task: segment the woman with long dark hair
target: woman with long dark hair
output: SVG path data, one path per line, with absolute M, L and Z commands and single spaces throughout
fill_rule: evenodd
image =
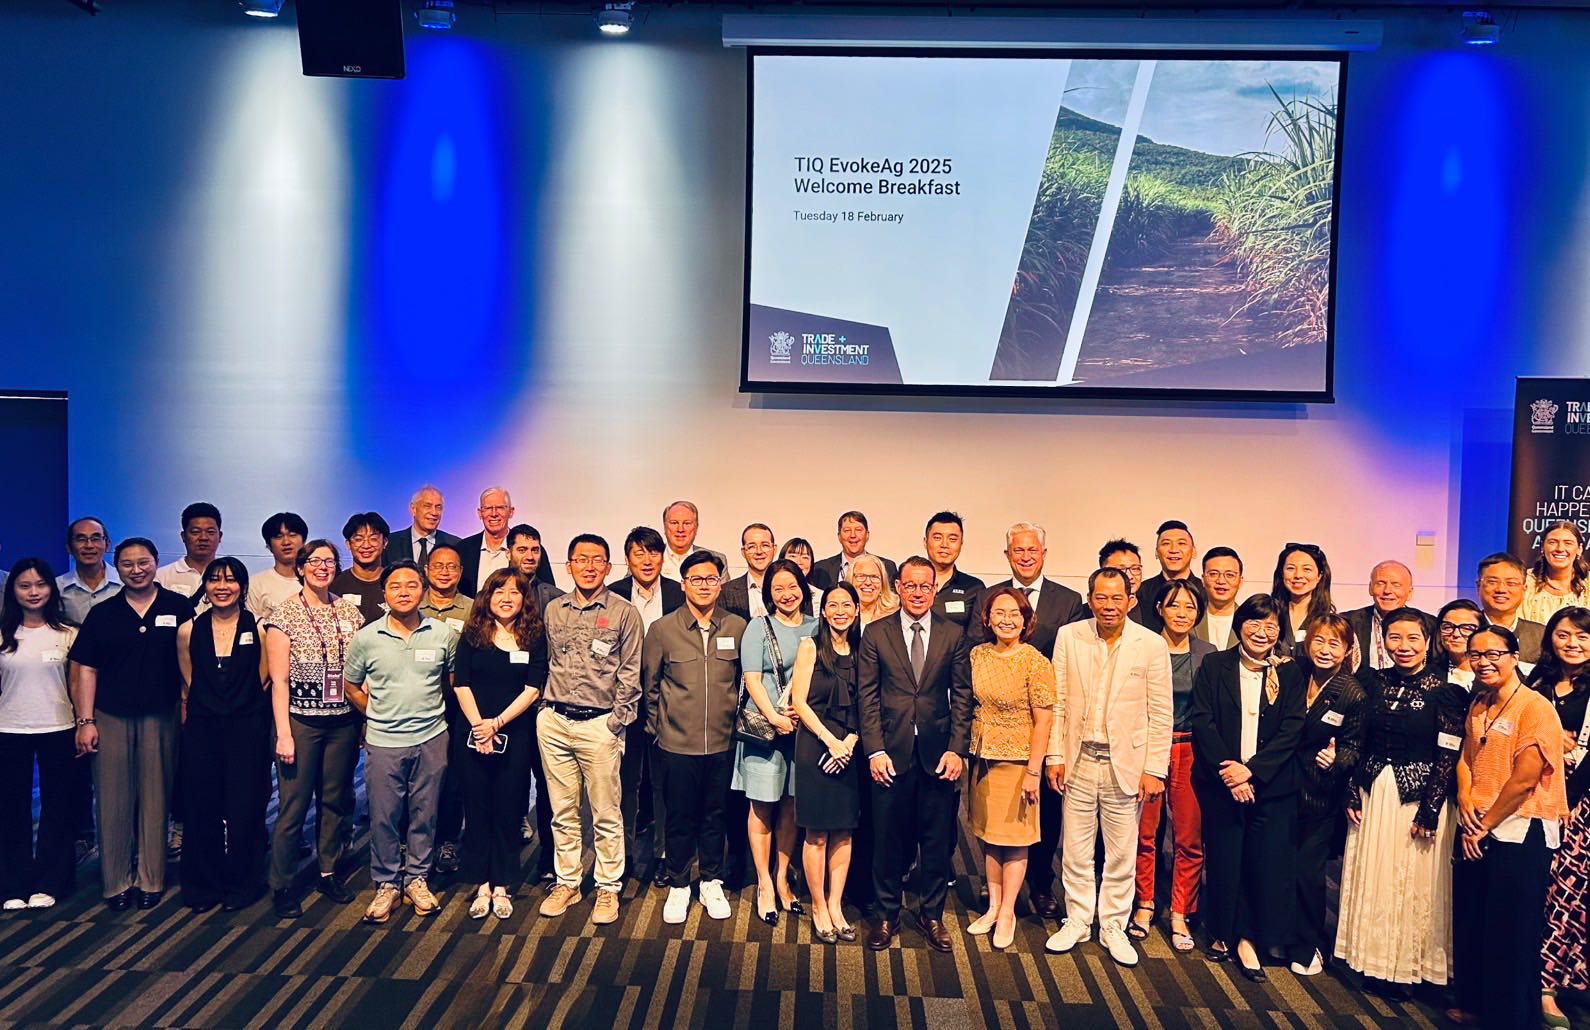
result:
M 1279 555 L 1272 580 L 1271 598 L 1277 603 L 1281 637 L 1276 650 L 1281 655 L 1293 654 L 1302 643 L 1304 628 L 1313 617 L 1337 612 L 1331 596 L 1332 573 L 1325 552 L 1318 545 L 1303 543 L 1287 543 Z
M 1460 598 L 1449 602 L 1441 608 L 1435 620 L 1437 651 L 1432 660 L 1432 666 L 1446 681 L 1462 688 L 1466 693 L 1472 691 L 1475 677 L 1468 655 L 1469 642 L 1473 635 L 1488 625 L 1483 609 L 1475 602 L 1466 598 Z
M 457 649 L 454 682 L 458 703 L 470 731 L 456 768 L 447 775 L 460 775 L 465 817 L 462 874 L 464 881 L 479 884 L 468 913 L 472 918 L 483 919 L 488 912 L 502 920 L 512 915 L 511 897 L 520 880 L 520 825 L 528 802 L 531 767 L 530 738 L 534 731 L 533 708 L 545 684 L 548 664 L 544 626 L 529 579 L 516 569 L 499 569 L 491 573 L 475 598 Z
M 77 629 L 66 617 L 54 572 L 42 558 L 24 558 L 13 565 L 4 586 L 4 602 L 0 606 L 0 909 L 48 908 L 71 893 L 75 883 L 73 789 L 81 783 L 75 758 L 75 723 L 67 679 L 68 657 Z M 40 815 L 36 844 L 32 818 L 32 791 L 36 767 L 39 781 Z
M 1574 605 L 1554 612 L 1545 626 L 1542 658 L 1531 674 L 1529 685 L 1552 701 L 1562 726 L 1566 791 L 1570 814 L 1553 860 L 1545 910 L 1546 930 L 1542 952 L 1541 1006 L 1546 1026 L 1565 1028 L 1569 1023 L 1555 1001 L 1558 991 L 1590 992 L 1590 758 L 1590 719 L 1585 715 L 1590 698 L 1590 610 Z
M 824 943 L 855 940 L 855 932 L 843 914 L 842 900 L 852 856 L 852 836 L 859 823 L 861 779 L 855 751 L 859 738 L 856 661 L 861 641 L 858 594 L 852 583 L 841 582 L 825 593 L 821 623 L 814 637 L 799 641 L 791 688 L 792 704 L 799 722 L 795 745 L 795 822 L 805 835 L 801 861 L 812 900 L 813 934 Z

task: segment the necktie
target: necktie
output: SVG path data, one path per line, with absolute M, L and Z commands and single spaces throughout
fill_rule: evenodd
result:
M 1022 587 L 1021 591 L 1025 599 L 1031 602 L 1032 596 L 1035 591 L 1030 587 Z
M 925 668 L 925 648 L 922 637 L 922 627 L 920 622 L 913 622 L 911 625 L 912 637 L 909 656 L 914 676 L 919 684 Z
M 422 568 L 426 565 L 430 548 L 430 542 L 428 537 L 422 537 L 420 541 L 420 546 L 418 562 Z

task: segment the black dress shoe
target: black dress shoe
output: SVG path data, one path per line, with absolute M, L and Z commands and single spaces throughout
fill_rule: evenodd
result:
M 148 911 L 156 908 L 160 902 L 162 895 L 160 892 L 148 892 L 138 891 L 137 906 L 140 910 Z
M 1250 967 L 1244 964 L 1239 960 L 1237 964 L 1241 974 L 1252 982 L 1264 982 L 1268 979 L 1262 964 L 1255 967 Z
M 128 890 L 116 895 L 111 896 L 105 899 L 105 904 L 110 911 L 121 912 L 129 910 L 133 902 L 133 890 Z
M 319 876 L 316 889 L 323 895 L 333 902 L 340 905 L 347 904 L 354 900 L 354 894 L 340 881 L 334 876 Z
M 943 953 L 951 953 L 953 946 L 951 936 L 940 918 L 919 917 L 920 928 L 929 945 L 933 950 Z
M 1034 909 L 1039 916 L 1048 919 L 1058 918 L 1060 911 L 1059 903 L 1055 896 L 1046 892 L 1034 895 L 1032 899 Z
M 201 914 L 209 911 L 215 908 L 218 902 L 212 899 L 199 899 L 185 901 L 186 906 L 192 911 L 197 914 Z
M 302 907 L 291 889 L 278 889 L 273 892 L 273 907 L 275 915 L 278 919 L 294 919 L 302 916 Z
M 898 930 L 898 925 L 895 920 L 883 919 L 874 923 L 868 935 L 866 943 L 869 950 L 878 951 L 888 950 Z
M 221 904 L 221 910 L 228 913 L 240 911 L 251 907 L 265 892 L 264 884 L 258 884 L 246 894 L 234 895 L 224 898 Z
M 657 888 L 666 888 L 671 886 L 671 881 L 666 869 L 659 865 L 654 872 L 652 881 L 652 885 Z

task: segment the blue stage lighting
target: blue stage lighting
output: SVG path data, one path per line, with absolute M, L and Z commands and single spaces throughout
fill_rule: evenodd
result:
M 262 18 L 275 18 L 279 16 L 285 0 L 240 0 L 240 5 L 246 15 Z
M 437 31 L 451 30 L 456 19 L 453 0 L 424 0 L 415 12 L 416 19 L 421 28 Z
M 1486 46 L 1498 44 L 1501 36 L 1501 28 L 1488 11 L 1465 11 L 1462 16 L 1462 41 L 1468 46 Z

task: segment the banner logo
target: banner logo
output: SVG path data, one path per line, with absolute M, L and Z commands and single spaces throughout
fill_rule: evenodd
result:
M 769 335 L 769 364 L 790 364 L 795 338 L 789 333 L 781 330 Z
M 1531 431 L 1536 434 L 1553 434 L 1556 430 L 1556 417 L 1559 410 L 1559 405 L 1548 399 L 1537 399 L 1530 406 Z

